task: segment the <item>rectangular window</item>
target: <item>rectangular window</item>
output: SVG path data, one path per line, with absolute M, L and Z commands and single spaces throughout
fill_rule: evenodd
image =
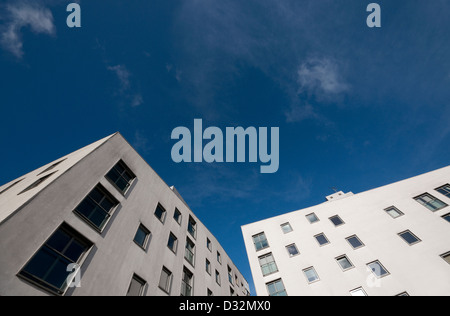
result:
M 196 237 L 196 232 L 197 224 L 195 220 L 190 216 L 189 215 L 188 230 L 188 231 L 193 238 L 195 239 Z
M 86 221 L 99 231 L 102 231 L 111 217 L 113 211 L 119 203 L 116 199 L 109 194 L 102 186 L 98 185 L 97 187 L 92 190 L 89 194 L 77 207 L 74 212 L 79 215 Z
M 144 226 L 141 224 L 138 229 L 134 238 L 134 242 L 142 248 L 142 249 L 146 250 L 146 249 L 148 245 L 150 235 L 150 231 Z
M 346 271 L 354 267 L 353 265 L 346 255 L 342 255 L 342 256 L 336 258 L 336 260 L 339 265 L 343 271 Z
M 287 296 L 287 292 L 286 291 L 283 283 L 281 279 L 274 281 L 266 284 L 269 295 L 270 296 Z
M 306 217 L 311 224 L 312 224 L 319 221 L 319 220 L 315 213 L 311 213 L 311 214 L 306 215 Z
M 353 296 L 360 297 L 364 296 L 368 296 L 365 291 L 362 287 L 355 289 L 350 291 L 350 295 Z
M 356 235 L 354 235 L 347 238 L 346 239 L 353 249 L 355 249 L 355 250 L 365 246 L 361 241 Z
M 291 244 L 291 245 L 286 246 L 287 251 L 290 257 L 293 257 L 300 254 L 298 250 L 296 245 L 295 244 Z
M 268 247 L 269 247 L 269 245 L 266 237 L 264 232 L 261 233 L 254 236 L 253 237 L 253 241 L 257 252 L 258 251 L 259 251 Z
M 285 234 L 293 231 L 292 227 L 291 227 L 290 223 L 284 223 L 286 224 L 282 224 L 281 227 L 282 230 Z
M 211 275 L 211 264 L 209 260 L 207 258 L 206 260 L 206 272 Z
M 400 216 L 404 215 L 401 211 L 396 208 L 397 207 L 391 206 L 393 207 L 390 207 L 386 209 L 385 208 L 385 212 L 391 216 L 391 217 L 395 219 L 396 218 L 400 217 Z
M 29 186 L 18 194 L 19 195 L 20 195 L 29 191 L 37 187 L 47 180 L 49 178 L 54 174 L 58 171 L 56 171 L 52 173 L 43 177 L 42 177 Z
M 443 186 L 435 190 L 447 197 L 450 198 L 450 184 L 447 184 Z
M 127 192 L 131 185 L 131 184 L 136 177 L 126 165 L 123 161 L 119 161 L 109 172 L 106 176 L 107 179 L 112 182 L 112 183 L 123 195 Z
M 169 249 L 176 254 L 177 251 L 178 241 L 177 237 L 172 233 L 170 233 L 167 246 L 168 246 Z
M 270 253 L 257 258 L 259 259 L 259 263 L 262 271 L 263 276 L 266 276 L 279 271 L 278 270 L 278 269 L 272 253 Z
M 186 268 L 183 269 L 182 283 L 181 292 L 181 296 L 193 296 L 193 279 L 194 277 L 192 272 L 191 272 Z
M 410 231 L 408 230 L 403 232 L 402 232 L 398 234 L 404 241 L 410 245 L 413 245 L 420 242 L 421 240 Z
M 379 261 L 375 261 L 366 265 L 368 266 L 368 267 L 373 273 L 377 278 L 381 278 L 385 276 L 389 275 L 389 273 Z
M 11 189 L 11 188 L 15 186 L 24 180 L 25 179 L 21 179 L 17 181 L 10 185 L 0 192 L 0 195 Z
M 449 264 L 450 264 L 450 252 L 448 252 L 442 255 L 441 254 L 441 258 Z
M 154 213 L 155 216 L 164 224 L 164 223 L 166 216 L 166 211 L 162 205 L 160 204 L 158 204 L 156 209 Z
M 434 212 L 444 208 L 448 206 L 447 204 L 443 202 L 431 195 L 427 193 L 415 198 L 415 200 L 430 210 Z
M 130 283 L 129 290 L 128 288 L 127 296 L 143 296 L 144 289 L 147 282 L 135 274 L 132 279 Z
M 159 288 L 161 289 L 168 294 L 170 294 L 172 281 L 172 272 L 165 267 L 163 267 L 162 270 L 159 283 Z
M 67 290 L 68 286 L 72 281 L 69 277 L 73 270 L 67 268 L 71 265 L 75 266 L 81 264 L 86 254 L 93 245 L 93 244 L 73 229 L 64 223 L 53 234 L 22 269 L 18 275 L 51 292 L 61 295 Z
M 313 266 L 309 268 L 303 270 L 303 271 L 307 280 L 309 284 L 316 282 L 320 280 L 318 275 Z
M 220 252 L 217 251 L 217 262 L 221 264 L 222 264 L 222 254 L 221 256 Z
M 195 258 L 195 245 L 188 237 L 186 240 L 185 257 L 185 259 L 193 266 L 194 266 Z
M 330 220 L 336 227 L 344 224 L 344 223 L 341 218 L 337 215 L 334 216 L 329 218 Z
M 176 208 L 175 209 L 174 216 L 174 220 L 180 225 L 181 225 L 182 217 L 182 215 L 180 211 Z
M 450 222 L 450 213 L 448 214 L 447 214 L 443 216 L 441 217 L 448 222 Z
M 227 267 L 228 275 L 229 283 L 232 284 L 233 284 L 233 279 L 232 270 L 228 265 Z
M 55 163 L 50 166 L 38 174 L 37 176 L 39 176 L 53 169 L 60 164 L 66 160 L 68 159 L 66 158 L 67 159 L 63 159 L 58 162 Z
M 407 292 L 403 292 L 397 295 L 395 296 L 405 297 L 409 297 L 410 296 Z
M 216 269 L 215 271 L 215 279 L 217 284 L 220 285 L 221 285 L 221 279 L 220 274 Z
M 208 237 L 207 239 L 207 243 L 206 241 L 207 248 L 211 253 L 212 251 L 212 243 L 210 239 Z
M 207 296 L 210 297 L 214 296 L 212 291 L 209 289 L 207 289 Z
M 330 243 L 326 236 L 324 236 L 326 235 L 322 233 L 320 234 L 319 234 L 315 236 L 314 236 L 317 241 L 318 242 L 320 246 L 322 246 L 326 245 Z

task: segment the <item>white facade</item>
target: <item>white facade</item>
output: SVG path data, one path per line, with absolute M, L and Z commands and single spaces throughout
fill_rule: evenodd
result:
M 255 286 L 258 296 L 264 296 L 273 294 L 331 296 L 361 295 L 376 296 L 393 296 L 406 293 L 411 296 L 428 295 L 450 295 L 450 225 L 448 215 L 450 211 L 450 166 L 420 176 L 358 194 L 338 192 L 327 198 L 327 202 L 322 204 L 243 226 L 242 230 Z M 437 199 L 428 203 L 420 202 L 416 199 L 426 193 Z M 291 247 L 293 256 L 289 254 L 287 246 L 294 244 L 299 253 L 295 253 L 295 248 Z M 319 221 L 310 222 L 312 212 L 316 215 Z M 261 241 L 261 233 L 264 233 L 267 243 Z M 338 216 L 343 222 L 336 221 L 334 216 Z M 427 197 L 422 197 L 420 201 L 428 201 Z M 313 279 L 314 271 L 317 275 L 318 279 Z M 321 234 L 325 235 L 329 243 L 323 238 Z

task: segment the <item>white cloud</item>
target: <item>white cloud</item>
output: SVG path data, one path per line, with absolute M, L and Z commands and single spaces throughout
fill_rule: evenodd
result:
M 125 65 L 117 65 L 115 66 L 107 66 L 107 70 L 108 70 L 114 73 L 118 79 L 120 83 L 120 87 L 118 95 L 127 100 L 131 107 L 136 107 L 140 106 L 144 102 L 142 94 L 138 93 L 132 93 L 131 79 L 132 75 Z
M 29 2 L 19 2 L 14 4 L 10 3 L 5 6 L 5 14 L 1 17 L 5 22 L 0 28 L 0 42 L 2 47 L 18 58 L 22 58 L 24 54 L 23 50 L 22 29 L 28 26 L 35 34 L 41 34 L 54 35 L 56 31 L 52 14 L 50 10 L 38 4 Z

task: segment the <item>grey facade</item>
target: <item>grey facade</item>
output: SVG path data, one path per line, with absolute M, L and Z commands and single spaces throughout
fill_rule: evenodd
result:
M 115 295 L 176 296 L 183 295 L 206 296 L 249 295 L 249 288 L 247 282 L 216 239 L 189 208 L 174 187 L 169 187 L 126 141 L 121 134 L 117 133 L 32 172 L 0 188 L 0 295 L 71 295 L 75 296 L 94 295 L 104 296 Z M 66 275 L 62 270 L 67 266 Z

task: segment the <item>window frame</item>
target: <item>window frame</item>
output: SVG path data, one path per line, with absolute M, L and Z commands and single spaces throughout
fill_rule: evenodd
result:
M 339 256 L 335 258 L 336 261 L 339 266 L 343 272 L 345 272 L 354 268 L 355 268 L 355 266 L 351 261 L 348 256 L 344 254 L 344 255 Z M 345 258 L 350 265 L 350 267 L 346 268 L 343 267 L 339 260 L 343 259 Z
M 406 230 L 397 234 L 402 240 L 410 246 L 412 246 L 421 242 L 422 240 L 419 238 L 413 233 L 409 230 Z M 403 234 L 407 234 L 405 233 L 409 233 L 412 237 L 416 239 L 417 240 L 411 243 L 406 240 L 402 235 Z
M 182 273 L 181 286 L 181 292 L 180 296 L 186 297 L 190 297 L 194 296 L 194 273 L 190 271 L 187 267 L 184 266 L 183 269 Z M 186 286 L 190 291 L 189 295 L 185 295 L 186 293 L 183 294 L 183 284 L 187 285 Z M 185 275 L 188 275 L 189 277 L 189 281 L 188 283 L 185 279 Z
M 292 258 L 297 256 L 300 255 L 300 250 L 299 252 L 298 248 L 295 243 L 291 243 L 293 244 L 290 244 L 286 246 L 285 247 L 287 251 L 289 258 Z M 291 254 L 288 248 L 289 247 L 294 247 L 297 253 L 295 254 Z
M 434 213 L 448 207 L 448 204 L 442 201 L 431 194 L 427 192 L 426 192 L 414 198 L 415 201 L 426 208 Z M 428 206 L 431 206 L 430 202 L 422 202 L 424 203 L 420 202 L 424 200 L 421 199 L 425 196 L 426 196 L 432 200 L 432 202 L 437 201 L 443 204 L 444 205 L 439 208 L 435 209 L 432 209 Z
M 274 280 L 270 282 L 266 283 L 266 288 L 268 295 L 272 297 L 277 296 L 288 296 L 284 283 L 281 278 Z M 271 285 L 274 284 L 277 291 L 278 292 L 270 293 L 269 288 L 270 284 Z M 283 289 L 284 290 L 278 291 L 278 289 L 276 287 L 276 284 L 281 284 Z M 284 293 L 284 295 L 280 295 L 278 294 Z M 278 295 L 273 295 L 276 294 Z
M 259 266 L 260 266 L 263 277 L 269 276 L 270 275 L 279 272 L 278 267 L 276 263 L 275 259 L 272 253 L 270 251 L 269 253 L 259 256 L 258 259 Z M 272 261 L 264 263 L 263 265 L 261 262 L 261 260 L 267 260 L 268 256 L 272 258 Z M 267 267 L 268 267 L 269 273 L 264 274 L 264 268 Z M 276 269 L 275 271 L 271 271 L 273 270 L 272 267 L 275 267 Z
M 196 220 L 190 215 L 189 214 L 188 225 L 187 230 L 190 235 L 196 240 L 197 236 L 197 226 L 198 224 Z M 192 229 L 193 231 L 190 230 Z M 192 225 L 193 224 L 195 225 Z
M 261 251 L 270 247 L 270 245 L 268 241 L 267 237 L 264 231 L 263 232 L 256 234 L 252 236 L 252 240 L 256 251 L 257 252 Z M 264 238 L 266 246 L 258 249 L 258 247 L 256 245 L 260 242 L 262 247 L 264 244 L 261 240 L 257 240 L 259 241 L 255 242 L 255 237 L 261 237 L 259 236 L 264 235 Z
M 181 226 L 182 222 L 182 215 L 181 211 L 177 208 L 175 208 L 174 213 L 173 219 Z M 177 221 L 176 216 L 178 213 L 178 219 Z
M 58 172 L 58 170 L 46 175 L 41 177 L 35 181 L 30 185 L 24 189 L 24 190 L 17 194 L 18 196 L 30 191 L 38 187 L 45 182 L 56 173 Z M 15 183 L 13 186 L 16 184 L 18 184 L 19 183 Z M 21 182 L 20 180 L 19 182 Z
M 335 227 L 339 227 L 345 224 L 345 222 L 341 219 L 339 215 L 336 215 L 329 217 L 329 219 L 334 226 Z M 332 220 L 336 218 L 342 223 L 339 224 L 337 224 Z
M 147 285 L 147 281 L 146 281 L 138 275 L 134 273 L 130 282 L 126 296 L 129 297 L 131 295 L 128 295 L 130 291 L 130 290 L 134 280 L 135 281 L 140 284 L 141 284 L 141 288 L 140 288 L 138 297 L 140 297 L 144 296 L 145 290 Z
M 450 254 L 450 250 L 449 252 L 447 252 L 439 256 L 445 261 L 443 262 L 445 262 L 449 264 L 450 266 L 450 259 L 449 260 L 448 262 L 446 259 L 446 258 L 450 258 Z
M 356 288 L 352 290 L 349 291 L 350 295 L 353 296 L 361 296 L 359 295 L 352 295 L 352 293 L 355 293 L 360 292 L 364 294 L 365 295 L 362 295 L 367 297 L 368 295 L 366 291 L 365 291 L 363 287 L 360 287 Z
M 435 189 L 435 191 L 436 191 L 444 196 L 448 198 L 450 198 L 450 184 L 446 183 L 448 184 L 446 184 Z M 446 193 L 441 192 L 440 190 L 442 190 L 446 192 Z
M 167 294 L 171 295 L 170 294 L 172 287 L 173 277 L 173 273 L 168 269 L 164 266 L 162 268 L 159 282 L 158 287 L 160 289 Z M 166 273 L 167 277 L 165 287 L 162 287 L 161 284 L 163 273 Z
M 151 233 L 149 229 L 145 227 L 146 226 L 141 223 L 140 223 L 133 239 L 133 242 L 142 249 L 142 250 L 147 251 L 148 247 L 150 243 Z M 145 236 L 144 241 L 142 246 L 136 239 L 137 235 L 139 231 L 140 229 L 144 234 L 145 232 Z
M 188 263 L 190 263 L 192 267 L 195 267 L 196 247 L 195 243 L 188 237 L 186 237 L 186 241 L 184 257 Z M 190 253 L 192 256 L 192 261 L 187 257 L 187 253 Z M 191 251 L 188 247 L 189 244 L 193 250 Z
M 316 235 L 315 234 L 314 238 L 319 245 L 321 247 L 331 244 L 330 240 L 329 240 L 325 234 L 326 233 L 320 233 Z M 323 244 L 321 244 L 317 238 L 319 236 L 323 236 L 327 242 Z
M 175 254 L 177 254 L 178 244 L 179 243 L 178 240 L 177 236 L 171 232 L 170 231 L 167 245 L 168 249 L 172 251 Z M 173 246 L 172 249 L 169 245 L 172 237 L 174 238 L 173 241 Z
M 390 275 L 390 273 L 379 260 L 375 260 L 371 262 L 366 264 L 366 266 L 375 277 L 379 279 L 386 277 Z M 378 276 L 373 269 L 373 268 L 370 267 L 371 264 L 375 264 L 373 263 L 378 263 L 378 264 L 386 273 L 382 275 Z
M 314 267 L 315 266 L 311 266 L 311 267 L 306 268 L 302 270 L 303 273 L 305 277 L 308 284 L 312 284 L 320 281 L 320 277 Z M 312 281 L 310 281 L 306 273 L 307 271 L 311 271 L 310 270 L 314 271 L 314 273 L 316 277 L 316 279 Z
M 280 225 L 281 229 L 284 234 L 287 234 L 293 232 L 293 229 L 290 223 L 291 222 L 287 222 L 285 223 Z M 284 227 L 289 227 L 289 231 L 285 231 Z
M 450 213 L 448 213 L 440 217 L 442 218 L 446 221 L 450 223 L 450 222 L 449 218 L 450 220 Z M 447 219 L 448 217 L 449 219 Z
M 119 192 L 120 193 L 125 197 L 130 190 L 137 177 L 124 161 L 122 159 L 115 163 L 114 166 L 106 173 L 105 177 Z M 120 189 L 116 182 L 119 180 L 120 179 L 124 180 L 127 184 L 124 190 Z M 119 177 L 115 182 L 114 180 L 110 178 L 110 174 L 114 171 L 119 175 Z M 126 180 L 123 176 L 123 174 L 127 172 L 129 174 L 130 178 L 130 180 Z M 119 173 L 119 171 L 115 167 L 119 165 L 125 170 L 121 173 Z
M 398 208 L 394 206 L 389 206 L 391 207 L 388 207 L 384 209 L 385 213 L 389 215 L 391 218 L 396 219 L 405 215 L 405 214 L 398 209 Z M 399 214 L 399 215 L 395 217 L 388 211 L 393 210 Z
M 314 213 L 312 213 L 305 215 L 305 217 L 308 221 L 310 224 L 314 224 L 315 223 L 320 222 L 320 220 L 317 215 L 313 212 Z M 314 215 L 314 216 L 316 219 L 316 221 L 312 222 L 309 220 L 308 216 L 311 216 L 309 215 Z
M 163 224 L 165 224 L 165 222 L 167 215 L 167 211 L 161 203 L 158 203 L 156 209 L 155 207 L 154 216 Z M 162 211 L 161 213 L 161 217 L 160 218 L 157 214 L 158 209 Z
M 352 248 L 354 250 L 355 250 L 365 247 L 365 245 L 356 234 L 345 238 L 346 240 Z M 350 239 L 351 239 L 354 238 L 358 240 L 358 241 L 361 245 L 355 248 L 350 241 Z

